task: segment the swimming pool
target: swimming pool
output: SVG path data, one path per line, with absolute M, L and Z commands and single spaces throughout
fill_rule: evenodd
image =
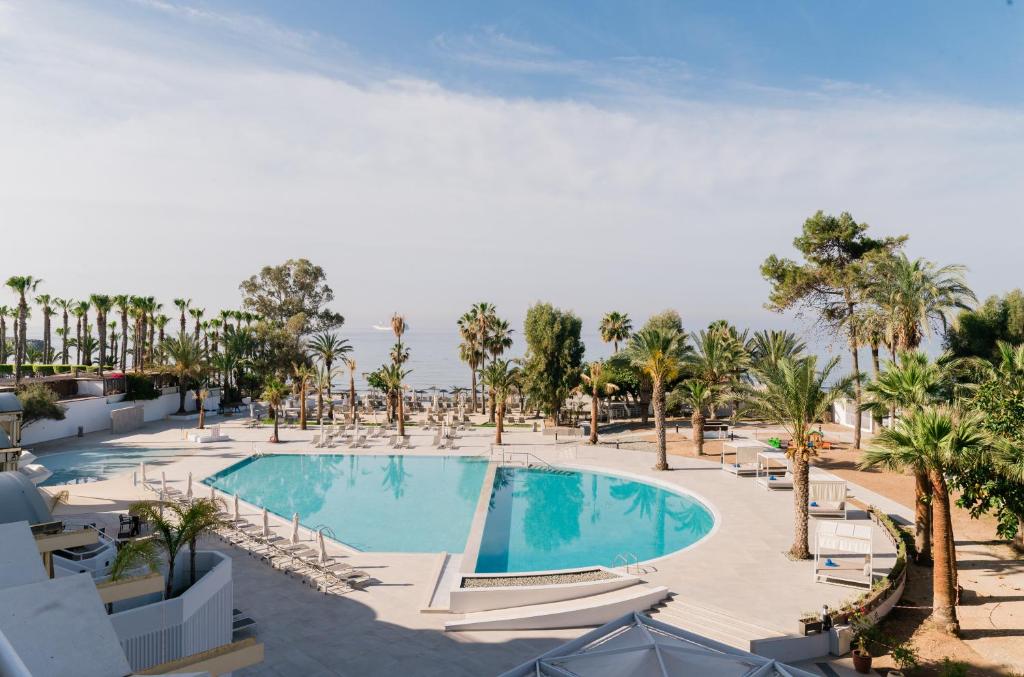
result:
M 220 490 L 289 519 L 298 512 L 302 524 L 311 528 L 329 526 L 337 539 L 360 550 L 391 552 L 463 552 L 488 462 L 473 458 L 436 456 L 368 455 L 281 455 L 251 457 L 205 480 Z
M 659 557 L 692 545 L 706 536 L 714 527 L 714 518 L 710 510 L 695 498 L 645 483 L 596 473 L 534 468 L 505 468 L 497 470 L 475 570 L 480 573 L 535 571 L 600 565 L 613 566 L 619 553 L 631 553 L 641 561 Z
M 140 462 L 158 464 L 173 461 L 187 450 L 169 445 L 164 447 L 137 447 L 118 445 L 110 445 L 52 453 L 40 453 L 36 462 L 51 470 L 54 474 L 40 485 L 49 486 L 103 480 L 109 479 L 116 475 L 138 469 Z

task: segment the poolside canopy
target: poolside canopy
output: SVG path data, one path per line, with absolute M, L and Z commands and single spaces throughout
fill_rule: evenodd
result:
M 544 654 L 536 659 L 504 673 L 501 677 L 551 676 L 612 677 L 627 675 L 634 677 L 667 677 L 679 675 L 695 675 L 811 677 L 811 673 L 715 641 L 652 619 L 642 614 L 630 613 Z

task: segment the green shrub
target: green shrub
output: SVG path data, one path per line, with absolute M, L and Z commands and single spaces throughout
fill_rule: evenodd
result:
M 84 367 L 84 370 L 88 373 L 98 373 L 98 366 L 96 365 L 89 365 Z
M 13 375 L 14 371 L 14 365 L 6 363 L 2 363 L 4 364 L 0 364 L 0 375 Z
M 53 364 L 53 370 L 55 374 L 65 374 L 70 373 L 71 369 L 71 365 Z
M 23 428 L 36 421 L 44 419 L 63 420 L 65 416 L 65 408 L 59 404 L 59 395 L 42 383 L 35 383 L 26 387 L 17 393 L 23 409 Z
M 160 391 L 154 384 L 152 377 L 141 374 L 125 373 L 126 385 L 125 400 L 151 400 L 160 397 Z
M 34 364 L 33 367 L 33 371 L 36 376 L 50 376 L 54 374 L 54 369 L 53 365 L 47 364 Z

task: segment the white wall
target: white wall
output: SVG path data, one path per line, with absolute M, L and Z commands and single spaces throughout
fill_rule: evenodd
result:
M 124 401 L 124 395 L 120 394 L 103 397 L 91 397 L 65 401 L 61 403 L 65 408 L 65 419 L 61 421 L 47 420 L 38 421 L 22 429 L 22 445 L 26 446 L 77 435 L 78 427 L 82 426 L 85 433 L 111 430 L 111 411 L 140 404 L 144 406 L 144 421 L 149 422 L 161 420 L 178 410 L 179 396 L 176 388 L 165 388 L 162 395 L 156 399 L 136 402 Z M 219 389 L 211 389 L 210 397 L 206 400 L 205 407 L 208 411 L 215 411 L 219 405 Z M 194 391 L 186 392 L 185 407 L 187 411 L 195 411 Z

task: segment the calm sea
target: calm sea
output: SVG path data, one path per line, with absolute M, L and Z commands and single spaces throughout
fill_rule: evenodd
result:
M 412 370 L 406 382 L 414 389 L 424 389 L 432 386 L 449 389 L 453 386 L 470 387 L 470 372 L 468 367 L 459 360 L 458 346 L 460 341 L 457 331 L 438 331 L 409 329 L 403 337 L 403 342 L 409 349 L 410 357 L 407 367 Z M 353 348 L 351 355 L 357 362 L 356 388 L 361 390 L 367 387 L 363 375 L 390 361 L 390 351 L 396 340 L 391 331 L 343 328 L 338 332 L 343 338 L 348 339 Z M 587 347 L 586 358 L 592 360 L 611 354 L 611 349 L 600 342 L 596 335 L 590 336 L 584 334 L 583 340 Z M 521 357 L 526 349 L 519 329 L 513 334 L 514 346 L 503 358 Z M 334 378 L 337 388 L 348 387 L 348 369 L 344 369 Z

